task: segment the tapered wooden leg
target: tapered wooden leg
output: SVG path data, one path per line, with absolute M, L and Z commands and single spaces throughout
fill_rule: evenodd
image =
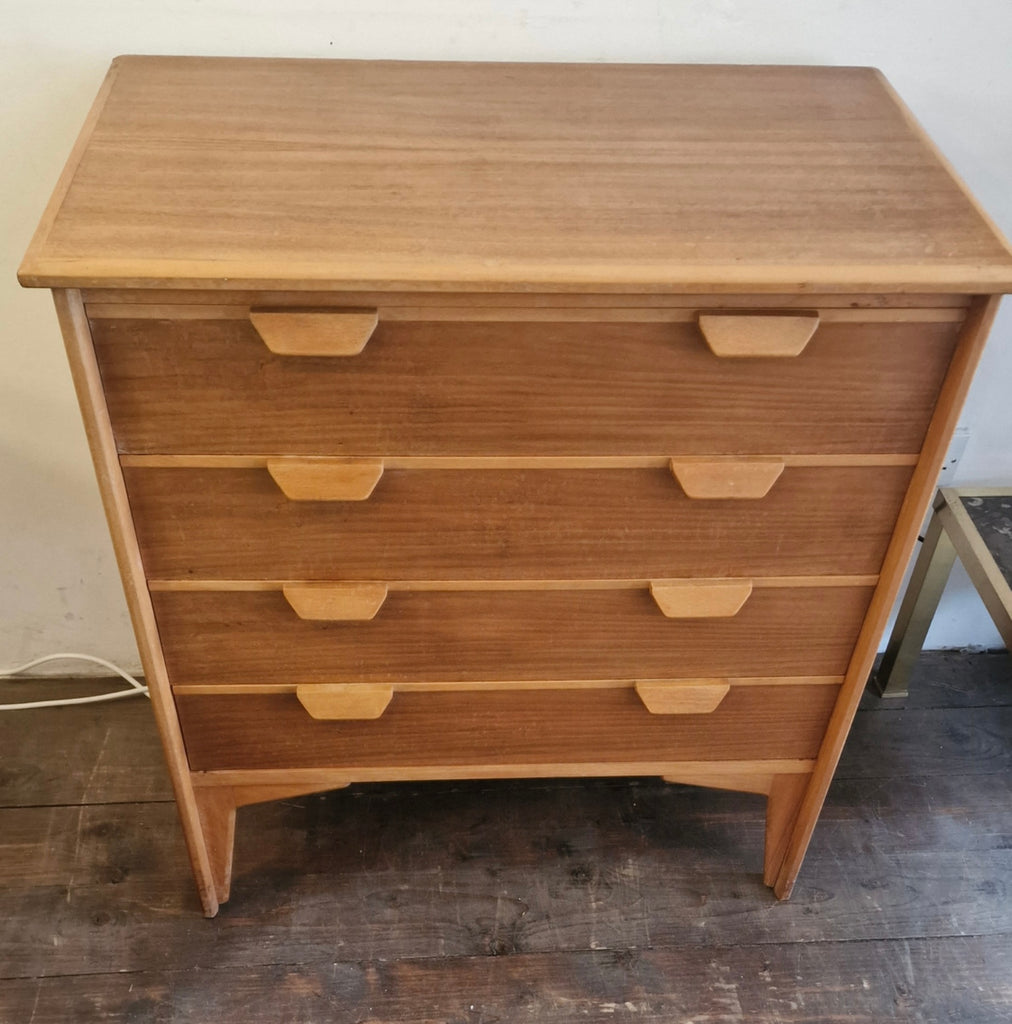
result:
M 805 767 L 804 762 L 762 762 L 740 763 L 734 766 L 717 762 L 711 765 L 683 765 L 663 776 L 666 782 L 704 786 L 764 794 L 767 798 L 764 863 L 764 883 L 774 888 L 787 853 L 788 843 L 799 813 L 801 804 L 813 775 L 808 771 L 790 770 Z M 791 888 L 784 889 L 778 886 L 775 891 L 779 899 L 787 899 Z
M 210 864 L 215 891 L 219 904 L 227 901 L 229 897 L 232 869 L 236 810 L 237 806 L 235 795 L 231 787 L 199 787 L 194 790 L 205 846 Z M 216 909 L 206 916 L 214 916 Z
M 200 782 L 193 787 L 199 817 L 204 845 L 209 862 L 217 902 L 214 906 L 204 903 L 205 916 L 215 917 L 220 905 L 229 899 L 232 874 L 236 813 L 237 807 L 343 788 L 349 783 L 329 778 L 325 783 L 315 782 L 280 784 L 249 784 L 227 785 L 209 784 L 198 773 L 192 777 Z
M 786 774 L 774 776 L 767 798 L 764 865 L 764 884 L 774 886 L 786 855 L 788 842 L 799 812 L 801 803 L 811 778 L 811 774 Z M 787 898 L 790 894 L 789 889 L 782 893 L 777 891 L 778 898 Z

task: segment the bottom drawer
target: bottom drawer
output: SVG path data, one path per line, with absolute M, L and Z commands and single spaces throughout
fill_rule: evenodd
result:
M 518 774 L 553 774 L 553 766 L 583 766 L 582 774 L 608 774 L 606 766 L 624 765 L 628 774 L 652 774 L 651 765 L 679 761 L 815 758 L 839 689 L 836 685 L 782 685 L 735 685 L 716 710 L 708 714 L 652 715 L 631 688 L 564 690 L 396 693 L 382 718 L 369 721 L 328 722 L 311 719 L 294 694 L 178 695 L 176 699 L 191 770 L 329 768 L 357 770 L 390 769 L 390 778 L 416 769 L 445 767 L 449 776 L 493 774 L 496 768 L 516 767 Z

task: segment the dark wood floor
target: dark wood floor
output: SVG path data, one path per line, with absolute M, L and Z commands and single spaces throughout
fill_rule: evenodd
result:
M 230 1022 L 665 1022 L 1008 1022 L 1012 1017 L 1012 663 L 1007 654 L 924 656 L 909 700 L 888 704 L 866 697 L 793 898 L 779 905 L 759 881 L 764 802 L 758 797 L 668 785 L 649 779 L 370 786 L 240 810 L 233 898 L 213 922 L 201 918 L 150 715 L 144 699 L 97 707 L 0 714 L 0 1017 L 5 1024 L 84 1021 Z M 7 684 L 0 695 L 29 696 L 36 684 Z

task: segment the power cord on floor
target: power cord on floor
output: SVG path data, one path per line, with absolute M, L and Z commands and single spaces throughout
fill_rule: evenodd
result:
M 56 653 L 35 659 L 24 664 L 10 669 L 0 670 L 0 678 L 11 678 L 42 664 L 54 661 L 83 661 L 102 666 L 119 676 L 130 684 L 130 688 L 90 696 L 6 704 L 0 704 L 0 711 L 7 711 L 68 706 L 109 701 L 140 695 L 148 696 L 148 688 L 134 677 L 113 663 L 101 658 L 81 653 Z

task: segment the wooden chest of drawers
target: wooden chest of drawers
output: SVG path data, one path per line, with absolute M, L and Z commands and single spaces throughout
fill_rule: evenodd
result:
M 765 881 L 786 898 L 795 880 L 998 299 L 1012 284 L 1012 256 L 873 70 L 858 69 L 491 65 L 120 58 L 111 72 L 21 270 L 21 282 L 53 290 L 205 911 L 227 899 L 236 806 L 368 780 L 645 774 L 768 796 Z

